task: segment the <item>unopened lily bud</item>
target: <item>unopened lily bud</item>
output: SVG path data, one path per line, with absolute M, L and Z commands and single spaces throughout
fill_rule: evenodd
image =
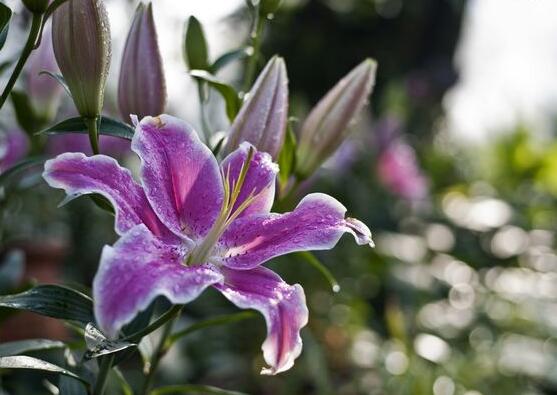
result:
M 129 121 L 131 114 L 135 114 L 140 119 L 148 115 L 156 116 L 164 112 L 166 100 L 166 89 L 162 61 L 158 44 L 151 2 L 146 6 L 139 3 L 126 42 L 121 65 L 118 89 L 118 102 L 121 115 L 125 121 Z
M 23 0 L 23 2 L 27 9 L 33 13 L 44 13 L 48 7 L 49 3 L 49 0 Z
M 73 100 L 81 116 L 85 118 L 95 118 L 99 116 L 103 107 L 104 93 L 111 57 L 111 44 L 109 23 L 103 0 L 71 0 L 65 2 L 57 8 L 53 15 L 52 30 L 52 37 L 54 52 L 58 65 L 72 95 Z
M 354 69 L 334 86 L 319 102 L 311 111 L 302 127 L 296 157 L 296 173 L 300 179 L 308 178 L 330 155 L 334 153 L 346 137 L 349 131 L 349 127 L 366 103 L 374 84 L 377 65 L 374 60 L 367 59 Z
M 268 152 L 276 160 L 284 141 L 287 121 L 288 107 L 288 81 L 285 63 L 283 59 L 275 56 L 268 63 L 257 79 L 241 109 L 231 126 L 227 144 L 225 148 L 225 153 L 229 153 L 235 150 L 241 143 L 246 141 L 251 143 L 260 151 Z
M 33 52 L 29 59 L 27 66 L 27 76 L 26 83 L 27 93 L 34 112 L 43 119 L 49 120 L 54 118 L 58 109 L 63 92 L 63 87 L 60 83 L 50 76 L 42 73 L 44 71 L 54 73 L 59 71 L 54 55 L 49 25 L 44 31 L 41 43 L 38 49 Z

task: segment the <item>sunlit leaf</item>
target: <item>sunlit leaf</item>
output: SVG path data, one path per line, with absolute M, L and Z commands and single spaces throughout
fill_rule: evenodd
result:
M 3 47 L 7 38 L 9 27 L 9 23 L 12 13 L 11 9 L 4 4 L 0 2 L 0 50 Z
M 63 286 L 55 285 L 39 285 L 29 290 L 18 294 L 0 296 L 0 307 L 30 311 L 42 315 L 55 318 L 86 323 L 94 321 L 92 300 L 87 296 L 77 291 Z
M 21 369 L 38 370 L 53 373 L 61 374 L 78 380 L 87 385 L 87 381 L 74 373 L 54 364 L 37 358 L 19 355 L 17 356 L 0 357 L 0 368 L 9 369 Z
M 278 177 L 281 190 L 284 189 L 289 180 L 295 168 L 296 138 L 289 122 L 288 124 L 287 129 L 283 146 L 280 152 L 278 160 L 279 168 L 279 173 Z
M 209 68 L 208 52 L 207 43 L 201 23 L 193 16 L 191 16 L 188 21 L 184 42 L 184 50 L 185 60 L 190 70 L 197 69 L 208 70 Z
M 130 140 L 133 138 L 134 130 L 132 127 L 127 124 L 111 118 L 103 116 L 101 119 L 99 130 L 99 134 L 122 138 Z M 76 117 L 74 118 L 70 118 L 63 121 L 40 132 L 42 134 L 56 134 L 73 133 L 88 134 L 88 129 L 85 123 L 81 117 Z
M 225 53 L 216 59 L 210 67 L 211 73 L 215 74 L 221 69 L 227 65 L 235 61 L 243 59 L 249 56 L 250 52 L 250 47 L 241 47 L 243 48 L 236 49 Z
M 192 77 L 204 82 L 217 91 L 223 98 L 225 102 L 226 110 L 227 115 L 230 121 L 233 121 L 237 114 L 242 104 L 242 102 L 234 88 L 226 83 L 219 81 L 216 77 L 204 70 L 193 70 L 189 72 Z
M 28 339 L 30 340 L 25 340 L 9 342 L 0 344 L 0 357 L 16 355 L 26 353 L 32 351 L 47 350 L 52 349 L 58 349 L 66 347 L 66 344 L 60 341 L 56 341 L 47 339 Z

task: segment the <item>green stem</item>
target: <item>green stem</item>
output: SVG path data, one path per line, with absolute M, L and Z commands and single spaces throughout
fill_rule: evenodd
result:
M 99 117 L 95 117 L 93 118 L 83 118 L 84 121 L 88 129 L 89 134 L 89 138 L 93 154 L 99 154 L 98 133 L 98 126 Z
M 140 394 L 147 395 L 152 385 L 156 371 L 161 360 L 167 350 L 166 344 L 169 336 L 170 336 L 175 319 L 170 319 L 165 325 L 158 344 L 149 362 L 147 375 L 146 376 Z
M 25 64 L 34 48 L 35 44 L 39 39 L 42 28 L 44 14 L 33 13 L 31 29 L 24 47 L 17 63 L 6 86 L 3 91 L 0 100 L 0 108 L 2 108 L 14 86 Z
M 100 365 L 99 373 L 95 385 L 93 395 L 103 395 L 106 385 L 107 378 L 113 363 L 114 359 L 114 354 L 110 354 L 102 358 Z
M 262 39 L 262 35 L 266 19 L 265 17 L 261 16 L 259 12 L 255 11 L 255 17 L 254 26 L 251 34 L 252 44 L 252 53 L 248 60 L 244 83 L 244 92 L 248 92 L 254 80 L 260 52 Z
M 149 325 L 143 329 L 130 335 L 122 340 L 124 341 L 133 343 L 138 342 L 145 336 L 151 333 L 163 325 L 177 316 L 180 312 L 183 306 L 181 305 L 175 305 L 165 312 Z
M 200 110 L 200 116 L 202 125 L 202 129 L 205 141 L 207 146 L 210 146 L 210 142 L 211 134 L 210 128 L 208 124 L 206 113 L 206 106 L 207 98 L 204 89 L 205 89 L 204 82 L 197 80 L 198 87 L 198 91 Z

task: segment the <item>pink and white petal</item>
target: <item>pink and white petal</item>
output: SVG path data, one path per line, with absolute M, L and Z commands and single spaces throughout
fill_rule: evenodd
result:
M 102 253 L 99 269 L 93 283 L 94 307 L 97 324 L 111 337 L 115 337 L 123 326 L 128 323 L 141 311 L 146 309 L 157 296 L 165 296 L 172 304 L 185 304 L 198 297 L 206 287 L 223 281 L 223 275 L 213 266 L 208 264 L 193 266 L 184 266 L 183 262 L 187 249 L 181 245 L 165 244 L 161 239 L 156 237 L 143 225 L 139 225 L 128 232 L 117 241 L 114 246 L 105 246 Z
M 115 227 L 117 233 L 121 235 L 138 224 L 145 224 L 155 235 L 175 238 L 162 223 L 152 209 L 140 185 L 135 182 L 129 170 L 121 167 L 115 159 L 102 155 L 97 155 L 89 157 L 82 153 L 64 153 L 51 160 L 46 161 L 43 177 L 51 187 L 63 189 L 70 199 L 85 194 L 100 194 L 109 200 L 114 207 L 116 216 Z
M 184 234 L 193 239 L 198 239 L 206 235 L 219 214 L 223 200 L 223 185 L 217 162 L 210 149 L 200 141 L 195 131 L 185 122 L 177 118 L 166 115 L 155 117 L 144 117 L 137 126 L 132 142 L 132 150 L 138 154 L 142 162 L 141 171 L 144 190 L 154 210 L 166 226 L 179 236 Z
M 272 258 L 297 251 L 324 250 L 333 248 L 345 232 L 353 234 L 358 244 L 363 245 L 367 244 L 372 245 L 371 233 L 367 227 L 359 221 L 349 218 L 345 218 L 346 208 L 335 199 L 325 194 L 315 193 L 306 196 L 292 212 L 283 214 L 266 214 L 249 216 L 234 221 L 224 233 L 218 243 L 218 248 L 222 253 L 222 264 L 232 269 L 243 270 L 251 269 Z
M 223 295 L 238 307 L 244 309 L 255 309 L 262 313 L 267 325 L 267 337 L 262 346 L 264 358 L 269 367 L 262 369 L 261 373 L 273 375 L 290 369 L 301 352 L 302 348 L 302 340 L 300 336 L 300 330 L 308 323 L 308 312 L 305 296 L 303 289 L 299 284 L 292 285 L 286 284 L 275 272 L 263 267 L 250 270 L 240 271 L 223 268 L 221 269 L 225 277 L 224 283 L 214 285 Z
M 241 213 L 239 217 L 256 214 L 269 212 L 273 204 L 275 193 L 275 186 L 276 176 L 278 172 L 278 165 L 272 161 L 271 156 L 267 153 L 256 150 L 251 161 L 243 184 L 238 198 L 234 206 L 234 210 L 252 194 L 257 194 L 257 198 Z M 243 165 L 247 159 L 250 148 L 256 149 L 249 143 L 243 142 L 240 147 L 227 156 L 221 164 L 221 168 L 224 175 L 229 175 L 230 189 L 237 180 Z

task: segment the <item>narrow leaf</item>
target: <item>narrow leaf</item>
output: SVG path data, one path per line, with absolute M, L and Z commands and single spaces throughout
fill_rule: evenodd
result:
M 46 70 L 42 70 L 39 74 L 40 75 L 46 75 L 50 77 L 60 84 L 64 89 L 70 98 L 71 97 L 72 97 L 71 93 L 67 84 L 63 76 L 59 73 L 54 73 L 50 71 Z
M 46 361 L 32 357 L 19 355 L 19 356 L 0 357 L 0 368 L 11 369 L 23 369 L 38 370 L 47 372 L 56 373 L 71 377 L 84 383 L 84 384 L 88 384 L 86 380 L 71 372 L 61 367 Z
M 43 165 L 45 160 L 41 158 L 30 158 L 19 162 L 7 170 L 0 174 L 0 187 L 6 184 L 15 176 L 24 171 L 36 166 Z
M 12 13 L 11 9 L 4 4 L 0 2 L 0 50 L 3 47 L 7 38 L 9 27 L 9 22 L 11 18 Z
M 290 123 L 288 123 L 287 130 L 284 141 L 283 146 L 279 154 L 278 162 L 279 166 L 279 173 L 278 177 L 281 190 L 284 190 L 293 172 L 295 167 L 296 149 L 296 138 L 293 131 Z
M 10 94 L 10 96 L 13 106 L 18 124 L 23 130 L 29 134 L 33 134 L 45 126 L 45 120 L 36 114 L 29 97 L 25 92 L 13 90 Z
M 56 341 L 45 339 L 32 339 L 26 340 L 16 341 L 0 344 L 0 357 L 10 356 L 27 353 L 27 352 L 44 350 L 57 349 L 66 347 L 66 344 L 60 341 Z
M 230 121 L 233 121 L 237 114 L 242 104 L 242 102 L 234 88 L 226 83 L 219 81 L 216 77 L 204 70 L 191 70 L 190 75 L 197 80 L 205 82 L 212 88 L 216 90 L 223 98 L 225 102 L 226 110 L 227 115 Z
M 236 49 L 225 53 L 216 59 L 214 63 L 210 67 L 210 73 L 215 74 L 221 69 L 230 63 L 239 60 L 243 59 L 249 56 L 250 52 L 250 47 L 241 47 L 243 48 Z
M 242 312 L 220 316 L 195 323 L 186 328 L 171 335 L 168 340 L 168 344 L 169 346 L 181 338 L 199 330 L 209 327 L 229 324 L 251 318 L 255 316 L 255 313 L 251 311 L 244 311 Z
M 184 394 L 212 395 L 248 395 L 241 392 L 225 390 L 217 387 L 201 385 L 176 385 L 172 386 L 161 387 L 156 389 L 150 392 L 150 395 Z
M 294 254 L 311 265 L 320 272 L 320 273 L 327 281 L 331 287 L 332 291 L 336 293 L 340 291 L 340 286 L 335 278 L 328 268 L 321 263 L 317 257 L 310 252 L 306 251 L 298 252 Z
M 189 19 L 185 35 L 184 44 L 184 53 L 186 62 L 190 70 L 196 69 L 209 70 L 208 48 L 202 25 L 193 15 Z
M 39 285 L 29 290 L 18 294 L 0 296 L 0 307 L 31 311 L 44 316 L 61 319 L 86 323 L 94 321 L 92 300 L 87 296 L 77 291 L 63 286 L 55 285 Z
M 134 130 L 132 127 L 125 123 L 103 116 L 100 123 L 99 134 L 106 135 L 130 140 L 133 138 Z M 67 119 L 43 131 L 39 132 L 41 134 L 52 134 L 75 133 L 88 134 L 87 126 L 81 117 L 76 117 Z

